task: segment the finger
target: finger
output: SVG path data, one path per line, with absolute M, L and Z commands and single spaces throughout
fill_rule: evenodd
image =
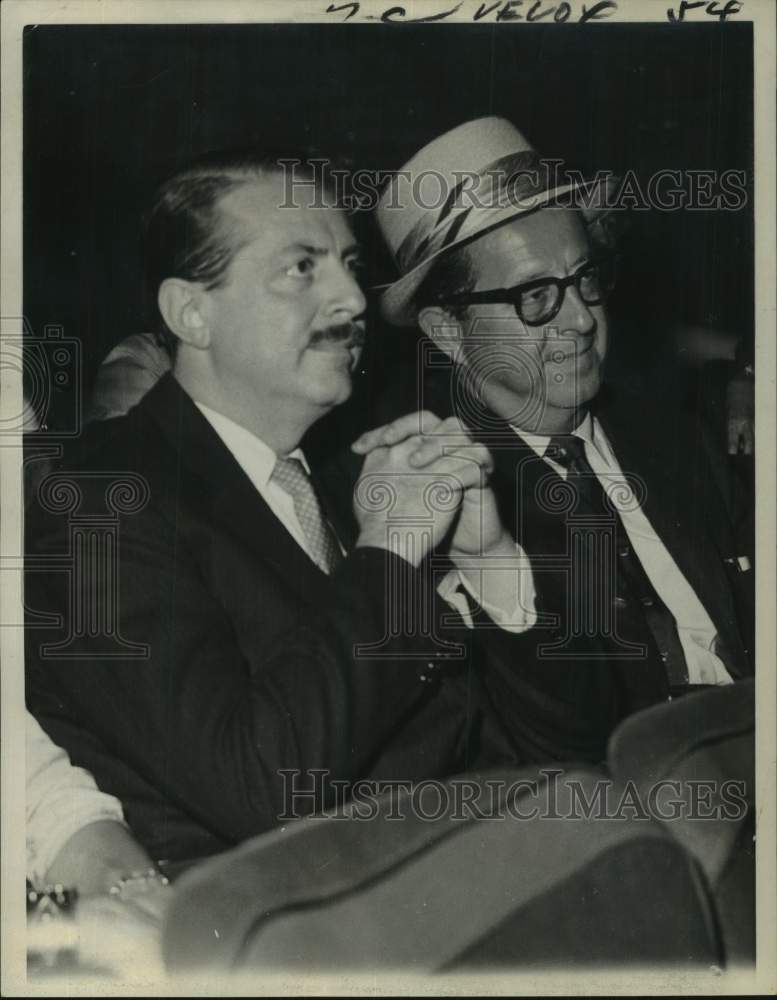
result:
M 458 417 L 451 415 L 441 422 L 437 429 L 437 433 L 444 432 L 449 432 L 469 437 L 469 432 Z
M 351 445 L 352 449 L 358 453 L 365 453 L 380 445 L 391 445 L 399 443 L 410 436 L 429 431 L 438 425 L 442 421 L 430 411 L 413 411 L 389 423 L 364 433 Z
M 385 464 L 389 451 L 388 449 L 380 446 L 376 446 L 367 453 L 361 471 L 361 476 L 371 472 L 377 468 L 381 468 Z
M 415 468 L 422 468 L 445 456 L 440 442 L 423 438 L 419 438 L 418 446 L 412 451 L 408 457 L 408 463 Z
M 433 433 L 442 421 L 431 411 L 423 410 L 407 414 L 388 425 L 384 428 L 382 438 L 387 445 L 393 445 L 399 443 L 412 436 L 423 435 Z
M 473 441 L 469 431 L 458 417 L 454 416 L 450 416 L 441 421 L 430 431 L 425 430 L 424 434 L 432 434 L 436 439 L 443 438 L 449 443 L 456 445 Z
M 467 445 L 453 449 L 449 448 L 441 452 L 440 443 L 424 439 L 422 444 L 409 455 L 408 462 L 413 468 L 424 468 L 443 457 L 455 457 L 476 464 L 489 473 L 493 471 L 493 460 L 490 452 L 485 446 L 477 444 Z
M 489 449 L 483 445 L 468 446 L 459 450 L 461 455 L 477 462 L 481 469 L 489 474 L 494 470 L 494 462 L 493 457 Z
M 351 444 L 352 450 L 358 453 L 364 454 L 383 444 L 382 437 L 388 425 L 381 425 L 381 426 L 365 432 Z
M 467 459 L 455 455 L 441 458 L 423 470 L 431 479 L 439 478 L 441 482 L 446 482 L 450 487 L 463 492 L 472 488 L 483 489 L 488 483 L 489 473 L 478 464 Z
M 421 447 L 425 439 L 420 435 L 416 434 L 410 436 L 399 442 L 393 445 L 388 444 L 384 446 L 389 462 L 403 466 L 408 462 L 409 456 Z M 439 455 L 439 448 L 436 453 Z
M 399 444 L 411 437 L 421 436 L 425 438 L 434 439 L 439 445 L 441 438 L 443 443 L 458 444 L 469 442 L 471 438 L 459 419 L 454 416 L 442 420 L 430 411 L 424 411 L 408 414 L 382 429 L 381 442 L 387 445 Z
M 351 450 L 358 454 L 366 454 L 379 444 L 380 440 L 380 435 L 382 428 L 378 428 L 364 433 L 351 444 Z

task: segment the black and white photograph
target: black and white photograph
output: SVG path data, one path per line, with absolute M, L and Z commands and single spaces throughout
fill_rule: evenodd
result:
M 7 995 L 638 995 L 775 994 L 775 974 L 775 8 L 769 0 L 459 0 L 123 4 L 11 0 L 3 12 L 2 555 L 3 992 Z

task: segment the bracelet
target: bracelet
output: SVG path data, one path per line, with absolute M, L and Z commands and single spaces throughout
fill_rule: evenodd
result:
M 169 886 L 169 879 L 157 869 L 153 867 L 149 869 L 134 871 L 117 879 L 108 890 L 109 896 L 122 897 L 126 888 L 136 886 L 145 890 L 154 884 L 163 887 Z
M 26 893 L 26 914 L 34 919 L 45 919 L 72 911 L 78 897 L 78 891 L 72 888 L 65 888 L 62 884 L 58 883 L 53 885 L 48 885 L 40 889 L 36 889 L 28 885 Z

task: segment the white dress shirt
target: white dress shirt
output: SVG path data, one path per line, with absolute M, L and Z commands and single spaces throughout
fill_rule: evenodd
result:
M 588 413 L 573 433 L 583 441 L 587 460 L 602 485 L 611 491 L 611 499 L 617 508 L 628 537 L 651 583 L 675 619 L 689 674 L 690 684 L 727 684 L 733 682 L 722 661 L 713 651 L 717 635 L 716 630 L 706 610 L 650 523 L 639 504 L 628 500 L 632 492 L 599 422 Z M 517 428 L 513 428 L 554 471 L 566 479 L 567 470 L 544 454 L 551 440 L 549 436 L 527 433 Z
M 108 820 L 125 823 L 121 805 L 114 797 L 99 791 L 91 775 L 86 771 L 72 765 L 65 751 L 53 743 L 32 715 L 26 712 L 26 832 L 27 876 L 36 888 L 43 889 L 46 874 L 57 855 L 69 839 L 82 828 L 94 822 Z
M 203 404 L 195 403 L 272 511 L 305 552 L 310 555 L 307 540 L 297 516 L 292 496 L 272 479 L 277 457 L 273 449 L 247 429 Z M 310 469 L 302 450 L 298 448 L 290 453 L 287 457 L 298 459 L 309 474 Z
M 528 558 L 516 544 L 516 561 L 512 572 L 502 564 L 500 569 L 492 572 L 498 573 L 496 586 L 492 583 L 488 590 L 490 601 L 482 601 L 474 583 L 465 575 L 456 571 L 447 574 L 438 587 L 439 595 L 461 615 L 468 627 L 473 626 L 468 600 L 458 589 L 461 584 L 500 628 L 516 633 L 526 631 L 536 623 L 534 584 Z M 275 451 L 250 431 L 209 407 L 195 401 L 197 406 L 273 512 L 304 551 L 310 556 L 309 545 L 295 511 L 293 499 L 282 487 L 271 478 L 277 457 Z M 287 457 L 299 459 L 309 474 L 310 468 L 301 449 L 297 448 Z

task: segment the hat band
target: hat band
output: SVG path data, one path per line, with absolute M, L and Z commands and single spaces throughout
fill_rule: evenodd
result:
M 499 158 L 477 173 L 470 172 L 451 190 L 442 206 L 437 211 L 427 210 L 401 242 L 395 253 L 396 262 L 401 274 L 407 273 L 426 259 L 467 236 L 472 235 L 488 224 L 489 215 L 498 216 L 503 209 L 513 206 L 529 211 L 539 204 L 540 196 L 545 195 L 553 186 L 548 175 L 548 165 L 533 149 Z

